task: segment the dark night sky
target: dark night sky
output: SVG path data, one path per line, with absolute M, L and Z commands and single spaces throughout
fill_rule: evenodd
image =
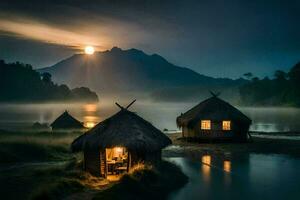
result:
M 231 77 L 236 78 L 249 71 L 259 76 L 270 75 L 277 69 L 287 70 L 300 59 L 300 1 L 286 0 L 254 0 L 250 1 L 234 0 L 162 1 L 141 1 L 135 0 L 125 1 L 108 0 L 104 1 L 68 0 L 25 0 L 0 0 L 0 58 L 10 61 L 20 61 L 33 64 L 36 68 L 51 65 L 83 49 L 85 45 L 94 45 L 99 50 L 105 50 L 115 46 L 123 48 L 138 48 L 150 54 L 157 53 L 163 56 L 168 60 L 178 65 L 189 67 L 200 73 L 217 77 Z

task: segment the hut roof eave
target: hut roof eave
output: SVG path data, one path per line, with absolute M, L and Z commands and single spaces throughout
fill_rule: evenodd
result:
M 228 119 L 229 120 L 237 121 L 241 123 L 244 123 L 251 124 L 252 121 L 245 115 L 240 111 L 225 101 L 215 96 L 205 100 L 189 110 L 183 114 L 177 117 L 176 121 L 178 127 L 189 126 L 193 125 L 200 120 L 207 119 L 215 120 L 215 121 Z
M 76 139 L 72 144 L 72 150 L 82 150 L 90 148 L 94 149 L 97 148 L 107 148 L 115 146 L 122 146 L 132 150 L 135 150 L 149 152 L 160 150 L 172 143 L 170 139 L 159 130 L 151 124 L 145 120 L 134 113 L 127 110 L 121 110 L 121 111 L 109 118 L 101 122 L 83 136 Z
M 68 127 L 84 128 L 83 124 L 72 116 L 66 111 L 62 114 L 51 123 L 50 126 L 53 127 L 57 126 L 60 127 L 65 127 L 70 128 Z

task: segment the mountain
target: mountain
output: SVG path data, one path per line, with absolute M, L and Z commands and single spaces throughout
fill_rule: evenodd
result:
M 76 54 L 50 67 L 45 68 L 38 70 L 41 72 L 49 72 L 52 76 L 54 81 L 68 85 L 72 87 L 85 86 L 105 94 L 110 93 L 123 92 L 154 93 L 158 90 L 173 88 L 200 87 L 205 87 L 208 89 L 212 87 L 229 87 L 239 85 L 246 81 L 242 79 L 236 80 L 225 78 L 214 78 L 200 74 L 188 68 L 176 66 L 157 54 L 149 55 L 145 54 L 143 51 L 135 49 L 124 50 L 115 47 L 110 50 L 96 53 L 92 55 Z

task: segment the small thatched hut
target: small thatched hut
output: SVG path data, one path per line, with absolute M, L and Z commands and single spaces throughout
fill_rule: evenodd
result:
M 82 129 L 84 128 L 83 123 L 79 121 L 72 116 L 66 111 L 58 117 L 50 126 L 52 127 L 52 130 L 65 129 Z
M 182 137 L 189 139 L 196 140 L 218 140 L 225 141 L 223 140 L 240 141 L 246 141 L 248 137 L 248 132 L 251 121 L 249 118 L 240 111 L 228 103 L 221 99 L 216 95 L 212 93 L 213 95 L 212 97 L 205 100 L 194 107 L 185 113 L 180 115 L 177 119 L 177 123 L 178 127 L 182 128 Z
M 85 170 L 96 176 L 109 177 L 107 176 L 119 174 L 123 172 L 127 172 L 135 165 L 141 162 L 155 164 L 161 160 L 161 152 L 163 148 L 171 144 L 171 140 L 159 130 L 136 114 L 127 110 L 128 106 L 124 108 L 119 105 L 122 109 L 120 111 L 111 117 L 101 122 L 81 136 L 74 140 L 71 146 L 73 152 L 83 151 L 84 155 L 84 166 Z

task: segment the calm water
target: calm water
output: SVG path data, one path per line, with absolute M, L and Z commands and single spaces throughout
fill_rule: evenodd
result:
M 104 100 L 97 104 L 17 104 L 0 104 L 0 128 L 5 129 L 16 129 L 28 127 L 35 122 L 46 123 L 50 123 L 65 110 L 67 110 L 74 116 L 85 124 L 86 126 L 91 127 L 106 118 L 118 111 L 120 109 L 114 104 L 115 100 Z M 292 108 L 239 108 L 254 121 L 250 130 L 272 132 L 279 131 L 291 131 L 300 130 L 300 125 L 299 121 L 300 117 L 300 109 Z M 129 109 L 136 112 L 159 128 L 162 129 L 166 128 L 170 130 L 176 130 L 176 117 L 195 105 L 197 103 L 164 103 L 142 102 L 137 102 Z M 118 102 L 125 106 L 129 103 L 127 102 Z
M 222 157 L 215 157 L 211 155 L 204 155 L 197 160 L 194 160 L 186 158 L 168 158 L 167 160 L 175 163 L 180 166 L 183 171 L 189 178 L 189 182 L 181 189 L 171 194 L 169 200 L 208 199 L 229 199 L 233 200 L 240 199 L 300 199 L 300 170 L 300 161 L 286 156 L 276 155 L 265 155 L 249 154 L 251 155 L 238 156 L 238 158 L 226 159 Z

